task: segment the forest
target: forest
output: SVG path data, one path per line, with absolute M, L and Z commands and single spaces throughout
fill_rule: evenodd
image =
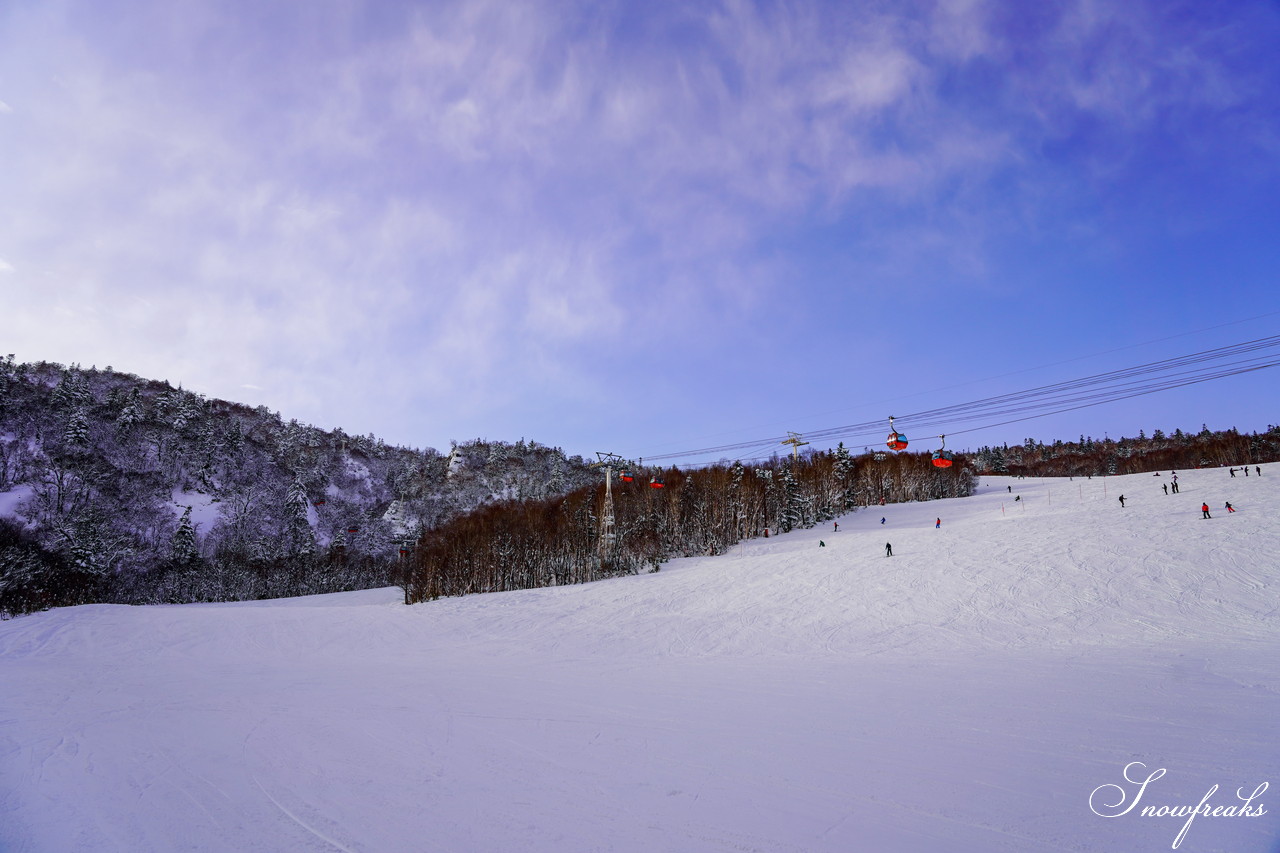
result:
M 447 453 L 393 446 L 377 438 L 304 425 L 267 410 L 214 399 L 108 368 L 16 363 L 12 356 L 0 361 L 0 616 L 62 605 L 101 602 L 140 604 L 257 599 L 388 585 L 402 550 L 425 530 L 489 502 L 551 497 L 595 481 L 586 461 L 535 442 L 456 441 Z
M 1022 445 L 979 448 L 970 458 L 978 473 L 1050 477 L 1101 476 L 1201 468 L 1255 465 L 1280 460 L 1280 426 L 1270 425 L 1264 433 L 1241 434 L 1235 428 L 1213 432 L 1204 425 L 1196 434 L 1177 429 L 1168 435 L 1158 428 L 1149 436 L 1142 430 L 1136 438 L 1100 439 L 1083 436 L 1076 442 L 1056 441 L 1049 445 L 1028 437 Z
M 718 554 L 742 540 L 814 526 L 864 506 L 972 495 L 976 473 L 963 457 L 949 468 L 934 467 L 929 454 L 915 453 L 851 455 L 841 444 L 837 449 L 754 463 L 722 463 L 686 471 L 674 468 L 631 470 L 632 483 L 616 479 L 551 499 L 493 504 L 427 531 L 401 563 L 397 577 L 407 603 L 457 595 L 579 583 L 612 576 L 658 570 L 671 557 Z M 613 524 L 607 523 L 611 503 Z

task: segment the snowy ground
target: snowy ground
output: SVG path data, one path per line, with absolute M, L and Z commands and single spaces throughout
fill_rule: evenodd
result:
M 1154 851 L 1171 849 L 1187 818 L 1140 816 L 1145 806 L 1195 806 L 1215 784 L 1209 807 L 1237 805 L 1264 782 L 1273 784 L 1249 804 L 1262 816 L 1197 816 L 1177 848 L 1184 851 L 1280 852 L 1280 464 L 1247 479 L 1220 470 L 1184 472 L 1180 496 L 1161 492 L 1169 473 L 1080 481 L 986 479 L 975 498 L 868 509 L 827 528 L 745 543 L 723 557 L 672 561 L 661 572 L 585 586 L 463 598 L 404 608 L 395 589 L 254 604 L 70 608 L 0 623 L 0 850 L 7 851 L 815 851 Z

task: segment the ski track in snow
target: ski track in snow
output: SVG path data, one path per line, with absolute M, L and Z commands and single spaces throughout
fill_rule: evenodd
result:
M 1280 648 L 1280 464 L 1257 477 L 1230 479 L 1225 469 L 1180 472 L 1181 495 L 1165 495 L 1150 474 L 1087 480 L 987 478 L 972 498 L 869 508 L 827 527 L 742 543 L 724 556 L 671 561 L 660 572 L 585 585 L 450 599 L 404 608 L 395 589 L 276 601 L 213 605 L 65 608 L 0 624 L 0 851 L 314 851 L 1060 851 L 1169 849 L 1184 820 L 1095 816 L 1088 795 L 1134 760 L 1169 771 L 1147 794 L 1151 805 L 1195 805 L 1213 783 L 1221 786 L 1215 805 L 1229 805 L 1235 789 L 1280 782 L 1280 683 L 1275 662 Z M 1279 805 L 1259 819 L 1197 818 L 1180 851 L 1280 851 Z

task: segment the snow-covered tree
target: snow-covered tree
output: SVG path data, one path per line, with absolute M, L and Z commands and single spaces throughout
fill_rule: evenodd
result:
M 283 546 L 285 555 L 309 555 L 315 552 L 315 538 L 308 519 L 308 501 L 305 488 L 300 477 L 295 478 L 289 489 L 286 499 L 283 516 L 284 527 L 283 534 Z
M 170 551 L 173 562 L 179 564 L 185 564 L 194 560 L 198 555 L 198 550 L 195 531 L 191 520 L 192 506 L 187 506 L 172 537 Z

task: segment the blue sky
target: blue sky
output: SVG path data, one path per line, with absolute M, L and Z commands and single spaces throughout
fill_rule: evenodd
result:
M 476 438 L 531 438 L 581 454 L 605 449 L 633 457 L 829 427 L 966 401 L 1279 332 L 1280 204 L 1280 7 L 1275 3 L 902 3 L 118 2 L 0 0 L 0 349 L 20 358 L 112 366 L 222 398 L 267 405 L 286 416 L 420 447 Z M 956 446 L 1208 426 L 1262 429 L 1276 421 L 1277 375 L 1264 372 L 967 435 Z

